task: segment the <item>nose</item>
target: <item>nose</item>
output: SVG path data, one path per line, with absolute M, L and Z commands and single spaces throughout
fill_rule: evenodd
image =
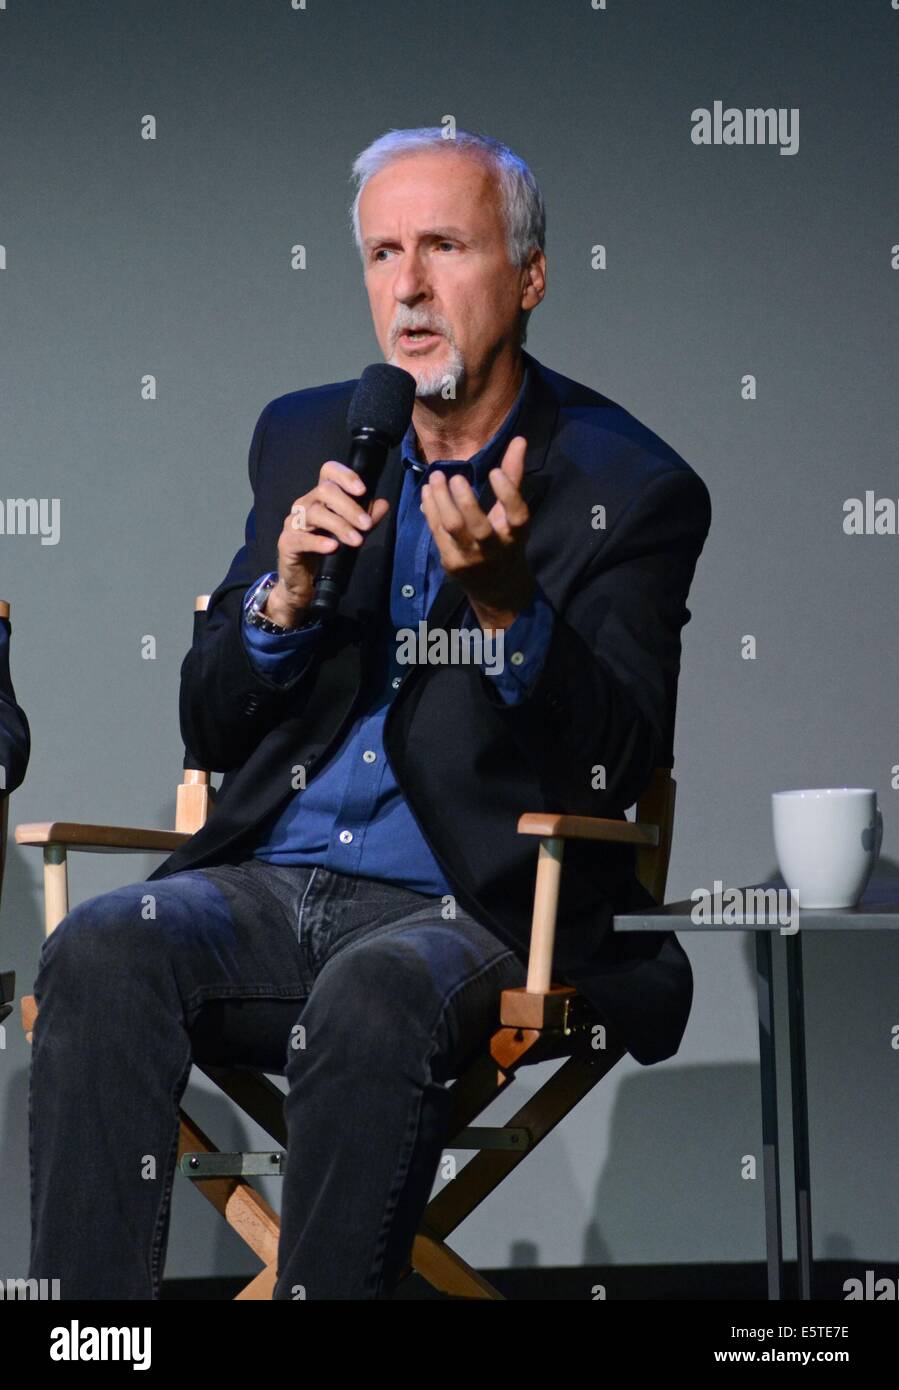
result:
M 404 255 L 397 267 L 393 287 L 394 298 L 405 305 L 416 304 L 429 295 L 429 288 L 423 264 L 415 253 Z

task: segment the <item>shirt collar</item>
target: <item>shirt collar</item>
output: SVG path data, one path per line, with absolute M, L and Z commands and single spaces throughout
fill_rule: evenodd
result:
M 439 469 L 449 476 L 460 472 L 472 485 L 478 487 L 485 482 L 492 467 L 496 466 L 501 454 L 512 435 L 529 384 L 530 368 L 526 363 L 523 379 L 516 399 L 500 426 L 488 442 L 468 460 L 435 460 L 427 465 L 420 459 L 414 427 L 411 421 L 401 443 L 401 453 L 404 475 L 410 471 L 418 483 L 423 483 L 434 469 Z

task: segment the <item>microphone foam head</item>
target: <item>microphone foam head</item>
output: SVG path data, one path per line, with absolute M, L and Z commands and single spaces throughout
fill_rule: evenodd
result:
M 388 437 L 392 446 L 400 442 L 410 424 L 417 386 L 416 378 L 404 369 L 384 363 L 376 363 L 365 368 L 358 382 L 348 409 L 347 422 L 351 434 L 364 427 L 376 429 Z

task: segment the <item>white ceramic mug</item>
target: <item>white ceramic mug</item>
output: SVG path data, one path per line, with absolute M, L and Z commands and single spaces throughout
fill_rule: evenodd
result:
M 839 908 L 856 906 L 863 894 L 880 851 L 883 825 L 874 789 L 838 787 L 780 791 L 772 794 L 773 833 L 778 865 L 788 888 L 797 894 L 799 908 Z

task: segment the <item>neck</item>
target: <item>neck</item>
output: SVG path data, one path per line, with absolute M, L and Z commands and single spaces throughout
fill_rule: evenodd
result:
M 468 460 L 486 444 L 501 425 L 517 397 L 525 371 L 524 359 L 520 351 L 485 365 L 481 373 L 465 376 L 456 399 L 444 400 L 441 396 L 415 401 L 412 418 L 421 458 L 427 463 L 443 459 Z

